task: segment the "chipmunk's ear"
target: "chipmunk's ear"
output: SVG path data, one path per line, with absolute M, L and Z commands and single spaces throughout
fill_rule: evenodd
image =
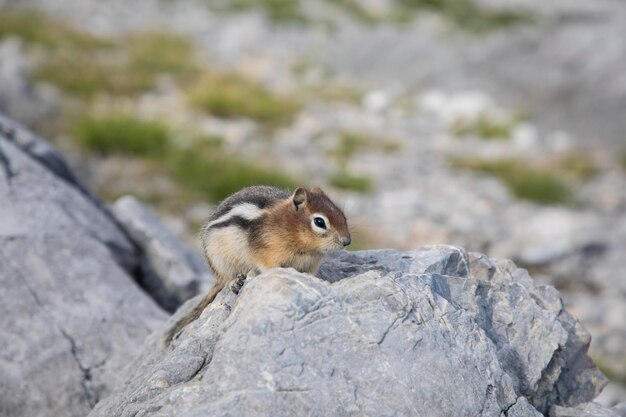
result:
M 325 196 L 327 196 L 326 195 L 322 189 L 320 187 L 316 186 L 312 188 L 309 190 L 313 193 L 318 194 Z
M 295 209 L 297 210 L 301 207 L 305 205 L 307 201 L 307 192 L 304 188 L 300 187 L 294 191 L 292 198 L 292 201 Z

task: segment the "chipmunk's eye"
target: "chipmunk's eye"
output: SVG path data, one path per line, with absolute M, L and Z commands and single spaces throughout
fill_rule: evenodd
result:
M 324 229 L 326 229 L 326 223 L 323 218 L 319 217 L 315 217 L 314 220 L 314 224 L 318 227 Z

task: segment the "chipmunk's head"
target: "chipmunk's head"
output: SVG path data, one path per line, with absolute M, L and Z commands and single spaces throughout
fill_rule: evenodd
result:
M 321 252 L 325 252 L 345 247 L 351 243 L 351 236 L 348 227 L 346 218 L 344 214 L 319 187 L 315 187 L 309 190 L 302 188 L 296 189 L 291 198 L 292 208 L 297 214 L 300 225 L 298 229 L 300 242 L 306 242 L 309 249 Z

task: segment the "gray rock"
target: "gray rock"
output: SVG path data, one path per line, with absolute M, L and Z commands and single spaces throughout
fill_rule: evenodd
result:
M 126 196 L 117 200 L 113 207 L 113 212 L 117 219 L 141 249 L 142 285 L 161 306 L 169 311 L 173 311 L 185 301 L 199 293 L 205 293 L 213 286 L 214 278 L 208 268 L 206 261 L 196 252 L 192 252 L 187 248 L 171 233 L 162 226 L 159 222 L 141 203 L 131 196 Z
M 0 307 L 0 415 L 15 416 L 84 416 L 100 398 L 109 393 L 121 370 L 143 341 L 165 319 L 165 314 L 134 282 L 127 269 L 137 263 L 135 247 L 107 213 L 100 209 L 100 204 L 76 184 L 62 158 L 42 142 L 2 117 L 0 121 L 0 245 Z
M 558 294 L 552 287 L 536 287 L 527 272 L 506 261 L 493 261 L 481 255 L 464 253 L 461 249 L 441 246 L 410 252 L 384 251 L 340 252 L 327 259 L 319 275 L 329 278 L 330 282 L 289 269 L 276 269 L 248 280 L 238 297 L 227 289 L 166 348 L 162 345 L 163 331 L 193 307 L 200 298 L 186 302 L 163 329 L 149 337 L 142 352 L 123 374 L 124 383 L 95 407 L 90 416 L 151 416 L 326 415 L 539 416 L 553 405 L 573 406 L 593 399 L 606 381 L 586 356 L 589 336 L 563 308 Z
M 626 417 L 626 403 L 610 408 L 594 402 L 589 402 L 591 403 L 582 404 L 578 406 L 569 408 L 557 406 L 552 407 L 550 411 L 550 417 Z
M 73 231 L 77 229 L 108 246 L 119 262 L 129 269 L 133 267 L 137 257 L 135 246 L 128 238 L 124 230 L 119 228 L 115 221 L 96 199 L 77 181 L 59 154 L 54 151 L 40 139 L 29 133 L 25 132 L 23 127 L 0 115 L 0 202 L 0 235 L 30 234 L 37 235 Z
M 536 410 L 528 401 L 525 397 L 520 397 L 513 406 L 510 407 L 506 413 L 505 412 L 506 417 L 542 417 L 543 415 Z
M 6 140 L 14 143 L 30 156 L 42 164 L 53 173 L 65 181 L 70 183 L 85 194 L 91 195 L 87 188 L 80 182 L 71 170 L 64 159 L 52 146 L 20 124 L 0 113 L 0 132 Z

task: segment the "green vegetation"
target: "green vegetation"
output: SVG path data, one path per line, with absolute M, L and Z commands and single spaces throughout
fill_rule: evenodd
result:
M 334 5 L 345 12 L 349 16 L 350 16 L 355 20 L 366 25 L 372 25 L 380 22 L 384 20 L 385 16 L 381 15 L 375 14 L 368 10 L 364 7 L 357 1 L 353 0 L 327 0 L 327 2 Z
M 126 65 L 116 61 L 112 62 L 108 59 L 92 53 L 78 54 L 74 51 L 60 52 L 40 65 L 36 72 L 37 79 L 54 85 L 70 95 L 82 98 L 91 98 L 101 92 L 114 95 L 125 95 L 137 93 L 148 89 L 151 85 L 152 80 L 146 79 L 132 72 L 126 71 Z
M 210 5 L 214 10 L 228 12 L 239 12 L 254 9 L 259 10 L 265 14 L 268 19 L 276 23 L 286 24 L 297 23 L 303 23 L 308 20 L 304 14 L 299 0 L 211 0 Z
M 324 102 L 333 103 L 338 103 L 359 104 L 363 96 L 363 92 L 361 89 L 345 84 L 329 82 L 321 85 L 303 87 L 303 96 L 310 99 L 316 99 Z
M 338 188 L 356 191 L 365 193 L 373 191 L 374 185 L 371 179 L 367 177 L 351 174 L 346 167 L 350 159 L 358 152 L 364 150 L 373 150 L 387 153 L 396 152 L 399 148 L 399 143 L 391 139 L 367 134 L 355 131 L 340 131 L 337 136 L 337 141 L 333 149 L 328 153 L 336 158 L 339 168 L 328 180 L 330 184 Z
M 85 50 L 93 48 L 101 48 L 110 46 L 110 42 L 103 39 L 75 29 L 65 23 L 46 16 L 38 12 L 6 9 L 0 15 L 0 38 L 11 35 L 19 37 L 25 42 L 53 50 L 68 46 L 78 49 Z
M 623 150 L 620 155 L 619 157 L 619 161 L 622 167 L 626 170 L 626 150 Z
M 259 84 L 235 74 L 225 74 L 211 73 L 205 75 L 201 81 L 191 89 L 190 100 L 191 104 L 218 117 L 229 118 L 249 118 L 270 126 L 276 126 L 289 122 L 300 109 L 299 103 L 293 98 L 274 94 Z
M 170 133 L 166 126 L 157 122 L 141 120 L 122 113 L 116 113 L 103 116 L 87 117 L 81 117 L 74 122 L 72 129 L 73 136 L 82 147 L 92 152 L 108 155 L 113 154 L 124 154 L 140 156 L 152 156 L 164 154 Z
M 424 10 L 429 10 L 440 14 L 456 24 L 463 29 L 479 33 L 523 23 L 529 23 L 534 20 L 532 15 L 524 12 L 509 10 L 489 10 L 480 6 L 473 0 L 397 0 L 400 11 L 404 13 L 414 13 Z
M 478 172 L 492 175 L 502 180 L 517 197 L 543 204 L 564 204 L 570 202 L 572 192 L 568 184 L 556 173 L 551 170 L 534 167 L 522 161 L 512 159 L 494 160 L 457 160 L 453 161 L 453 165 L 460 168 L 469 169 Z
M 474 135 L 481 139 L 490 140 L 504 140 L 510 138 L 516 125 L 516 119 L 498 120 L 486 116 L 482 116 L 472 123 L 462 122 L 456 123 L 452 128 L 452 133 L 457 136 Z
M 305 99 L 319 100 L 327 102 L 338 102 L 354 104 L 359 104 L 364 94 L 363 89 L 355 85 L 341 81 L 333 80 L 333 71 L 325 65 L 317 64 L 310 58 L 300 58 L 293 63 L 291 67 L 292 72 L 301 82 L 299 97 L 300 96 Z M 324 81 L 311 84 L 307 79 L 307 75 L 313 72 L 322 73 L 321 77 Z
M 334 174 L 329 178 L 329 183 L 334 186 L 341 189 L 351 190 L 363 193 L 371 192 L 373 189 L 373 184 L 370 178 L 354 175 L 349 173 L 344 170 L 340 170 Z
M 185 79 L 196 73 L 197 69 L 192 45 L 186 39 L 170 33 L 153 31 L 133 34 L 106 48 L 92 48 L 88 49 L 76 48 L 70 44 L 56 50 L 38 66 L 37 75 L 39 79 L 55 85 L 69 94 L 83 98 L 89 98 L 102 93 L 112 95 L 130 95 L 151 89 L 159 76 L 167 74 L 177 79 Z
M 153 30 L 153 31 L 134 33 L 122 40 L 128 53 L 127 62 L 128 70 L 148 78 L 152 79 L 161 74 L 168 74 L 179 77 L 195 75 L 198 70 L 195 54 L 194 47 L 190 41 L 183 37 L 172 33 Z
M 197 66 L 193 45 L 184 38 L 168 32 L 156 31 L 136 33 L 117 39 L 102 38 L 77 29 L 61 21 L 48 17 L 36 12 L 8 10 L 0 14 L 0 38 L 10 35 L 18 36 L 31 48 L 37 49 L 40 53 L 35 54 L 36 69 L 35 74 L 38 79 L 55 85 L 68 94 L 81 98 L 91 98 L 98 94 L 119 95 L 132 95 L 152 88 L 159 76 L 166 74 L 182 81 L 197 73 Z
M 596 175 L 599 169 L 590 155 L 591 154 L 581 151 L 573 151 L 558 155 L 552 158 L 548 158 L 545 165 L 555 171 L 561 171 L 576 180 L 587 180 Z
M 177 146 L 173 143 L 171 130 L 166 126 L 158 122 L 141 120 L 129 115 L 118 113 L 95 117 L 84 117 L 76 120 L 72 128 L 73 137 L 86 150 L 105 155 L 118 154 L 144 157 L 159 170 L 169 173 L 178 184 L 189 191 L 212 201 L 218 201 L 246 186 L 262 183 L 287 188 L 295 188 L 299 183 L 282 172 L 242 160 L 225 152 L 221 148 L 222 141 L 220 137 L 202 135 L 194 137 L 190 146 L 183 148 Z
M 182 185 L 192 189 L 200 195 L 212 201 L 218 201 L 246 186 L 261 184 L 273 185 L 284 188 L 294 189 L 299 185 L 296 180 L 279 171 L 242 160 L 222 152 L 206 153 L 191 149 L 176 152 L 167 160 L 167 166 L 173 178 Z
M 342 11 L 348 16 L 361 23 L 370 25 L 386 21 L 393 21 L 398 23 L 409 22 L 417 15 L 424 11 L 430 11 L 441 15 L 463 29 L 479 33 L 523 23 L 530 23 L 535 19 L 531 13 L 512 10 L 492 10 L 482 7 L 473 0 L 394 0 L 389 11 L 374 12 L 355 0 L 327 0 L 324 2 Z M 228 2 L 224 0 L 213 0 L 208 3 L 213 9 L 222 11 L 237 12 L 254 9 L 262 11 L 271 21 L 281 24 L 310 23 L 312 19 L 307 16 L 300 0 L 237 0 Z M 318 23 L 329 23 L 322 18 Z
M 400 147 L 399 143 L 390 138 L 379 137 L 355 131 L 343 131 L 339 133 L 337 145 L 331 152 L 332 155 L 338 158 L 339 162 L 343 165 L 355 154 L 360 150 L 377 150 L 386 153 L 392 153 L 397 151 Z

